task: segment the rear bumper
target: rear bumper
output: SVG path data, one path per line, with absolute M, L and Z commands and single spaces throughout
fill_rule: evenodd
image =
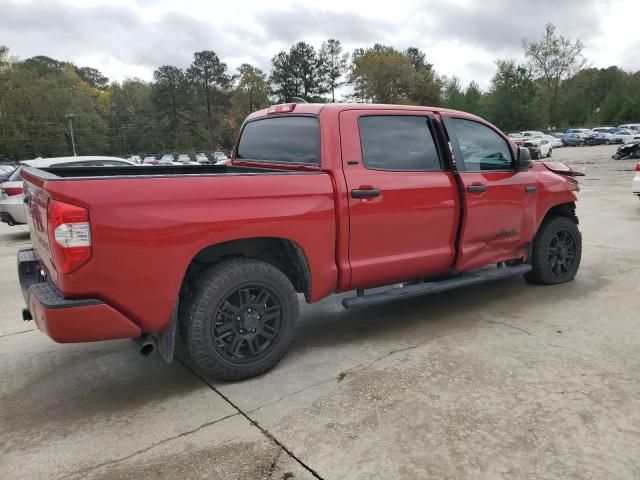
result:
M 25 303 L 38 328 L 54 340 L 61 343 L 86 342 L 115 339 L 140 337 L 142 333 L 139 327 L 125 316 L 109 305 L 97 299 L 65 299 L 61 292 L 50 282 L 45 280 L 41 273 L 41 267 L 32 249 L 18 251 L 18 267 L 19 279 Z

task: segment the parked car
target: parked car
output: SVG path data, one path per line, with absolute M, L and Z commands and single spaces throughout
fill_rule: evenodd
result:
M 17 166 L 6 164 L 0 164 L 0 183 L 6 181 L 9 176 L 15 171 L 16 167 Z
M 548 139 L 541 137 L 529 137 L 524 141 L 523 146 L 527 148 L 530 152 L 532 159 L 539 159 L 543 157 L 551 157 L 552 153 L 552 148 L 551 143 Z
M 606 127 L 595 127 L 591 129 L 591 130 L 597 134 L 598 133 L 606 133 L 611 134 L 613 133 L 618 129 L 614 127 L 608 127 L 604 126 Z
M 588 136 L 583 133 L 570 133 L 564 135 L 562 139 L 563 146 L 582 146 L 586 145 L 586 141 Z
M 523 137 L 525 137 L 525 140 L 528 137 L 541 137 L 545 135 L 545 133 L 540 131 L 522 131 L 524 132 L 520 132 Z
M 142 162 L 142 160 L 140 156 L 138 155 L 133 155 L 129 157 L 128 156 L 128 160 L 136 164 L 141 164 Z
M 569 134 L 580 133 L 587 135 L 593 135 L 594 133 L 591 129 L 581 128 L 570 128 L 565 130 L 565 135 Z
M 509 133 L 508 136 L 514 143 L 516 145 L 521 147 L 524 142 L 524 138 L 522 134 L 518 133 Z
M 617 126 L 619 130 L 631 130 L 631 131 L 640 133 L 640 123 L 632 123 L 628 124 L 625 124 Z
M 175 158 L 173 154 L 164 154 L 160 159 L 160 161 L 165 162 L 175 162 Z
M 204 153 L 196 153 L 196 162 L 198 162 L 200 164 L 206 164 L 210 163 L 208 158 L 207 157 Z
M 159 164 L 159 160 L 155 157 L 157 156 L 146 156 L 143 161 L 142 163 L 145 165 L 155 165 Z
M 121 166 L 133 166 L 135 163 L 116 157 L 84 156 L 78 156 L 74 157 L 64 157 L 48 158 L 23 161 L 10 177 L 0 187 L 0 220 L 10 226 L 23 224 L 27 223 L 24 205 L 24 201 L 23 182 L 21 176 L 21 172 L 25 166 L 37 168 L 64 167 L 87 167 L 106 166 L 110 167 Z
M 633 158 L 640 158 L 640 139 L 636 140 L 633 140 L 624 144 L 619 147 L 614 155 L 612 155 L 612 159 L 618 160 L 622 159 Z
M 358 308 L 518 275 L 538 284 L 558 284 L 572 280 L 578 272 L 582 248 L 575 208 L 579 186 L 570 167 L 552 162 L 531 162 L 528 149 L 514 146 L 497 128 L 475 115 L 426 107 L 335 103 L 277 105 L 251 114 L 241 128 L 231 166 L 202 166 L 198 173 L 158 176 L 164 167 L 137 167 L 124 178 L 111 168 L 99 168 L 71 177 L 68 169 L 46 172 L 30 167 L 24 171 L 33 248 L 18 253 L 19 282 L 27 305 L 22 317 L 34 317 L 39 328 L 58 342 L 81 342 L 133 337 L 140 352 L 147 355 L 157 349 L 166 361 L 172 358 L 176 331 L 179 327 L 189 356 L 207 375 L 228 380 L 247 378 L 269 370 L 283 357 L 293 340 L 299 310 L 298 292 L 311 304 L 335 292 L 357 291 L 355 296 L 342 298 L 344 308 Z M 440 129 L 430 124 L 436 110 L 442 121 Z M 457 181 L 452 181 L 453 155 L 458 165 Z
M 617 130 L 611 137 L 616 141 L 613 143 L 626 143 L 630 141 L 634 140 L 634 138 L 640 136 L 640 133 L 629 130 Z
M 187 154 L 179 154 L 177 160 L 175 160 L 179 163 L 192 163 L 192 161 L 189 155 Z
M 213 158 L 214 162 L 218 162 L 220 161 L 227 160 L 228 158 L 224 152 L 220 151 L 215 151 L 213 154 Z
M 635 173 L 634 177 L 632 181 L 632 193 L 640 198 L 640 163 L 639 161 L 636 165 L 635 169 Z
M 541 138 L 548 140 L 551 145 L 552 148 L 559 148 L 563 147 L 563 144 L 560 138 L 558 138 L 552 135 L 545 135 Z
M 587 141 L 588 145 L 601 145 L 603 144 L 608 145 L 614 143 L 618 143 L 617 139 L 610 133 L 606 132 L 596 132 L 595 135 L 589 137 Z

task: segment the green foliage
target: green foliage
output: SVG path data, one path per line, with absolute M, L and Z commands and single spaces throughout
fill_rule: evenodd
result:
M 498 61 L 496 73 L 492 80 L 491 88 L 486 99 L 486 115 L 488 119 L 505 131 L 530 129 L 531 128 L 541 128 L 543 124 L 543 119 L 539 97 L 536 94 L 536 86 L 530 70 L 524 65 L 517 65 L 512 61 Z
M 547 107 L 548 117 L 551 123 L 559 123 L 561 120 L 558 108 L 559 89 L 562 81 L 572 77 L 584 67 L 586 60 L 581 56 L 585 45 L 578 39 L 574 41 L 561 35 L 557 35 L 555 24 L 547 23 L 543 36 L 537 41 L 530 42 L 526 38 L 523 43 L 526 58 L 533 76 L 540 84 L 542 88 L 542 95 Z
M 303 42 L 298 42 L 292 46 L 288 52 L 282 51 L 272 58 L 272 70 L 271 74 L 272 92 L 279 102 L 288 102 L 294 97 L 300 97 L 307 101 L 323 101 L 321 95 L 327 92 L 326 84 L 323 80 L 323 72 L 320 67 L 321 61 L 313 46 Z
M 323 86 L 322 90 L 331 93 L 332 102 L 335 102 L 335 90 L 345 83 L 341 80 L 348 70 L 349 60 L 349 56 L 348 52 L 344 52 L 340 42 L 334 39 L 330 39 L 322 44 L 319 54 L 318 61 L 320 76 L 320 80 Z
M 377 44 L 370 48 L 356 50 L 353 55 L 350 79 L 354 88 L 354 99 L 365 102 L 428 105 L 438 105 L 441 101 L 441 82 L 433 70 L 431 65 L 426 63 L 424 54 L 415 48 L 409 48 L 406 52 L 401 52 L 392 47 Z
M 253 112 L 266 107 L 269 105 L 269 85 L 266 74 L 259 69 L 248 64 L 242 64 L 238 70 L 239 73 L 235 81 L 235 85 L 232 92 L 230 102 L 231 106 L 230 119 L 233 128 L 239 127 L 247 116 Z

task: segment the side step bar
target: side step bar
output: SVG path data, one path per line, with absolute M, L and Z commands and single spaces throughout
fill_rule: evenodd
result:
M 392 288 L 383 292 L 342 299 L 342 303 L 345 308 L 352 308 L 378 305 L 389 301 L 438 293 L 457 288 L 481 284 L 488 282 L 526 273 L 530 271 L 532 267 L 528 264 L 521 264 L 514 266 L 502 266 L 499 268 L 485 268 L 478 270 L 468 272 L 459 277 L 439 281 L 424 283 L 397 288 Z

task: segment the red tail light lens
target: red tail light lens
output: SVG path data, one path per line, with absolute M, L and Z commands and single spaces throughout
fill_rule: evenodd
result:
M 5 188 L 2 188 L 2 193 L 3 193 L 8 196 L 12 196 L 19 195 L 23 194 L 23 188 L 19 187 L 9 187 Z
M 293 112 L 295 108 L 296 104 L 281 104 L 277 105 L 270 106 L 267 112 L 267 114 L 288 113 Z
M 48 224 L 49 242 L 53 261 L 57 271 L 62 274 L 67 274 L 75 271 L 90 260 L 92 254 L 91 237 L 88 210 L 84 208 L 51 199 L 48 206 Z
M 640 172 L 640 163 L 639 161 L 636 165 L 635 170 L 636 171 Z

